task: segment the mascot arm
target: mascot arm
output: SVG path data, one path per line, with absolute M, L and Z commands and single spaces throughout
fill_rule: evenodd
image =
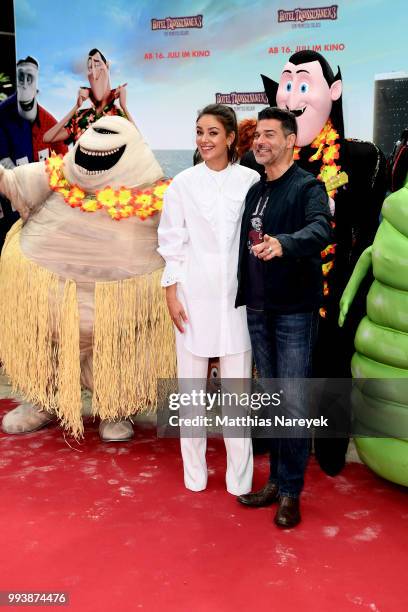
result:
M 12 203 L 14 207 L 19 213 L 24 221 L 29 215 L 40 207 L 50 193 L 47 176 L 43 162 L 39 162 L 16 167 L 14 170 L 8 170 L 0 166 L 0 192 L 4 194 Z
M 341 298 L 340 303 L 339 326 L 342 327 L 348 312 L 360 285 L 372 264 L 372 246 L 366 248 L 360 257 L 349 280 Z
M 177 187 L 177 180 L 174 180 L 164 195 L 164 205 L 158 229 L 158 236 L 159 246 L 158 251 L 166 263 L 161 283 L 163 287 L 168 287 L 178 282 L 182 282 L 184 278 L 183 265 L 185 258 L 185 249 L 188 238 L 188 232 L 186 227 L 183 203 L 181 195 Z

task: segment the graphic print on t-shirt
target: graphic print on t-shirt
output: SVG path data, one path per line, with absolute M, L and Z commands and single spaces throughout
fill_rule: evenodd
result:
M 252 251 L 252 247 L 263 242 L 263 217 L 267 201 L 267 197 L 261 196 L 255 209 L 252 214 L 250 221 L 252 229 L 249 230 L 247 244 L 248 249 L 250 253 L 254 256 Z
M 264 262 L 257 257 L 252 251 L 252 247 L 263 242 L 263 219 L 266 206 L 269 196 L 269 190 L 265 190 L 265 193 L 260 197 L 256 207 L 252 213 L 250 220 L 250 226 L 247 238 L 248 257 L 247 264 L 247 276 L 248 280 L 246 286 L 246 303 L 248 307 L 257 310 L 263 310 L 264 306 Z

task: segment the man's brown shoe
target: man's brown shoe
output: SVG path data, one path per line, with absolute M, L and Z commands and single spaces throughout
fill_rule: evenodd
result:
M 238 496 L 237 499 L 240 503 L 252 507 L 263 507 L 268 506 L 275 502 L 279 500 L 278 487 L 275 483 L 268 482 L 262 489 L 256 492 L 242 495 Z
M 299 498 L 295 498 L 284 496 L 280 498 L 279 508 L 274 518 L 274 522 L 278 527 L 286 529 L 292 528 L 299 524 L 301 520 Z

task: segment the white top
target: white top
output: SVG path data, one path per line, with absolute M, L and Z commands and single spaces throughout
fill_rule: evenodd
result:
M 230 165 L 222 171 L 214 171 L 208 168 L 204 162 L 177 174 L 164 196 L 164 206 L 158 230 L 159 252 L 167 263 L 161 281 L 164 287 L 177 283 L 177 296 L 186 309 L 188 323 L 184 324 L 185 331 L 183 335 L 185 348 L 195 355 L 205 357 L 222 356 L 244 352 L 250 349 L 250 341 L 247 327 L 245 307 L 235 309 L 234 305 L 237 291 L 237 270 L 241 220 L 245 197 L 250 187 L 260 180 L 259 174 L 253 170 L 236 164 Z

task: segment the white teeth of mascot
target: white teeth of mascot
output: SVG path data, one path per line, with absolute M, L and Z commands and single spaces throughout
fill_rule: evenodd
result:
M 104 156 L 113 154 L 119 151 L 119 148 L 114 149 L 109 151 L 93 151 L 87 150 L 80 146 L 80 148 L 81 152 L 87 155 L 98 156 Z

